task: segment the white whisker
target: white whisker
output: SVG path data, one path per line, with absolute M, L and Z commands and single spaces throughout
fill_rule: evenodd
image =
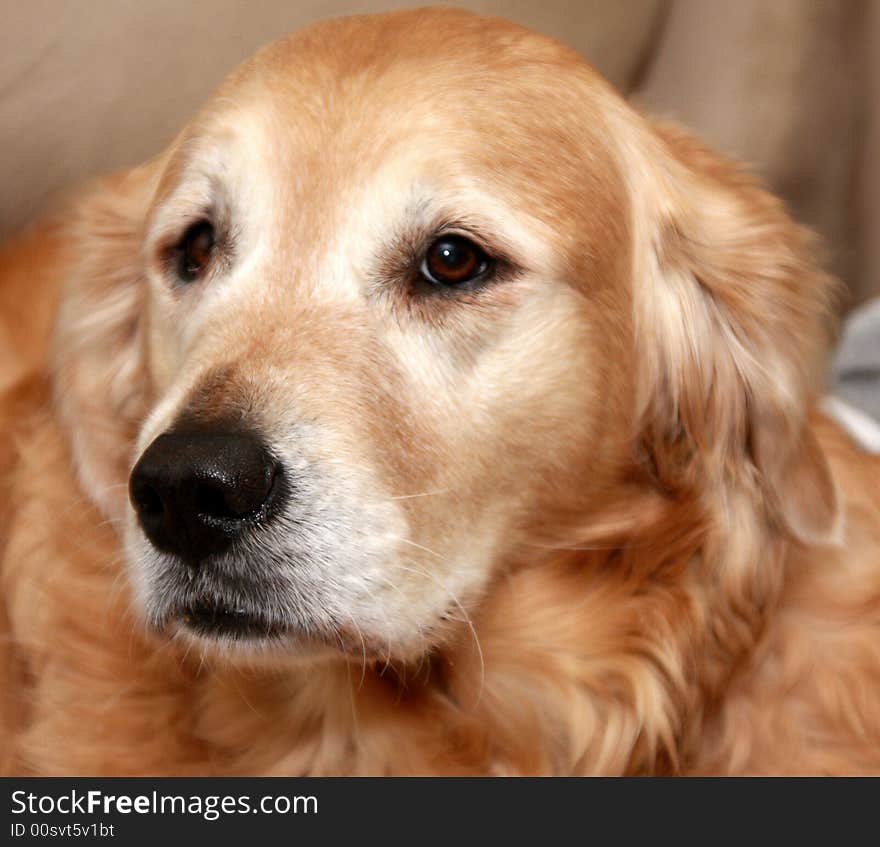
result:
M 485 683 L 485 666 L 483 650 L 475 627 L 471 617 L 459 599 L 451 589 L 443 583 L 434 575 L 429 572 L 417 567 L 408 567 L 397 562 L 395 567 L 429 578 L 449 596 L 462 614 L 472 637 L 477 651 L 480 667 L 480 684 L 477 697 L 473 707 L 477 707 L 481 700 Z M 419 548 L 442 558 L 438 553 L 401 537 L 399 540 L 408 542 Z
M 392 496 L 393 497 L 387 498 L 392 501 L 398 500 L 419 498 L 424 497 L 437 495 L 446 493 L 450 491 L 450 489 L 446 489 L 440 489 L 431 491 L 427 491 L 413 494 Z

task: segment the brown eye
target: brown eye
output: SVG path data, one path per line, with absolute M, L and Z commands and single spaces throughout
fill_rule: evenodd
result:
M 490 268 L 490 259 L 481 248 L 465 237 L 456 235 L 448 235 L 436 239 L 429 247 L 421 266 L 421 273 L 429 281 L 435 284 L 447 286 L 465 286 L 479 280 Z
M 182 281 L 187 283 L 195 281 L 203 274 L 210 262 L 215 248 L 215 234 L 213 225 L 209 222 L 204 220 L 192 224 L 186 231 L 175 249 L 177 274 Z

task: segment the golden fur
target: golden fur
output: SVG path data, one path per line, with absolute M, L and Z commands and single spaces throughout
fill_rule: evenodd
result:
M 52 221 L 28 229 L 0 254 L 0 598 L 0 732 L 3 772 L 27 774 L 847 774 L 880 772 L 880 493 L 878 464 L 816 410 L 835 286 L 817 265 L 810 239 L 754 181 L 677 130 L 651 122 L 630 109 L 570 50 L 508 24 L 445 9 L 329 22 L 269 47 L 232 76 L 191 126 L 154 163 L 100 183 Z M 205 644 L 153 634 L 141 621 L 120 537 L 132 525 L 124 488 L 136 456 L 184 401 L 211 412 L 246 402 L 272 422 L 289 394 L 337 433 L 342 465 L 367 464 L 367 479 L 399 497 L 392 513 L 423 548 L 445 552 L 418 560 L 433 581 L 454 579 L 469 545 L 485 567 L 455 596 L 458 610 L 419 642 L 381 650 L 340 627 L 340 649 L 327 655 L 237 657 Z M 443 155 L 461 198 L 482 178 L 531 274 L 464 303 L 395 302 L 369 315 L 347 288 L 319 288 L 329 269 L 346 220 L 370 174 Z M 150 250 L 189 168 L 231 133 L 244 133 L 265 108 L 262 155 L 242 192 L 263 195 L 269 159 L 294 174 L 272 204 L 271 245 L 256 295 L 202 327 L 195 353 L 181 353 L 172 296 L 155 282 Z M 419 345 L 429 336 L 448 373 L 436 378 Z M 409 598 L 428 589 L 411 571 L 395 587 Z M 366 216 L 382 225 L 388 199 L 369 201 Z

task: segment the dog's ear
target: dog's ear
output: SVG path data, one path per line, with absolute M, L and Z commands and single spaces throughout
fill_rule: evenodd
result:
M 818 268 L 810 232 L 793 223 L 780 203 L 746 175 L 675 129 L 655 126 L 654 147 L 636 202 L 636 335 L 640 361 L 639 402 L 642 444 L 653 471 L 668 486 L 743 485 L 762 494 L 770 518 L 799 540 L 812 542 L 829 539 L 837 526 L 836 494 L 827 463 L 810 427 L 809 410 L 823 374 L 836 282 Z
M 62 289 L 62 299 L 53 340 L 52 365 L 56 403 L 69 440 L 80 483 L 105 514 L 114 518 L 122 516 L 126 500 L 126 482 L 133 440 L 147 404 L 149 387 L 143 350 L 146 290 L 142 244 L 145 222 L 160 170 L 158 161 L 102 181 L 72 206 L 67 237 L 72 258 Z

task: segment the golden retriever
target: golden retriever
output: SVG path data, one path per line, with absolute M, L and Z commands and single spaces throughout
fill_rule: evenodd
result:
M 5 248 L 0 303 L 3 768 L 22 774 L 823 774 L 880 772 L 880 466 L 817 410 L 836 287 L 814 257 L 813 239 L 751 178 L 677 129 L 653 122 L 630 107 L 571 50 L 506 22 L 446 9 L 334 20 L 274 43 L 233 73 L 163 156 L 103 182 Z

